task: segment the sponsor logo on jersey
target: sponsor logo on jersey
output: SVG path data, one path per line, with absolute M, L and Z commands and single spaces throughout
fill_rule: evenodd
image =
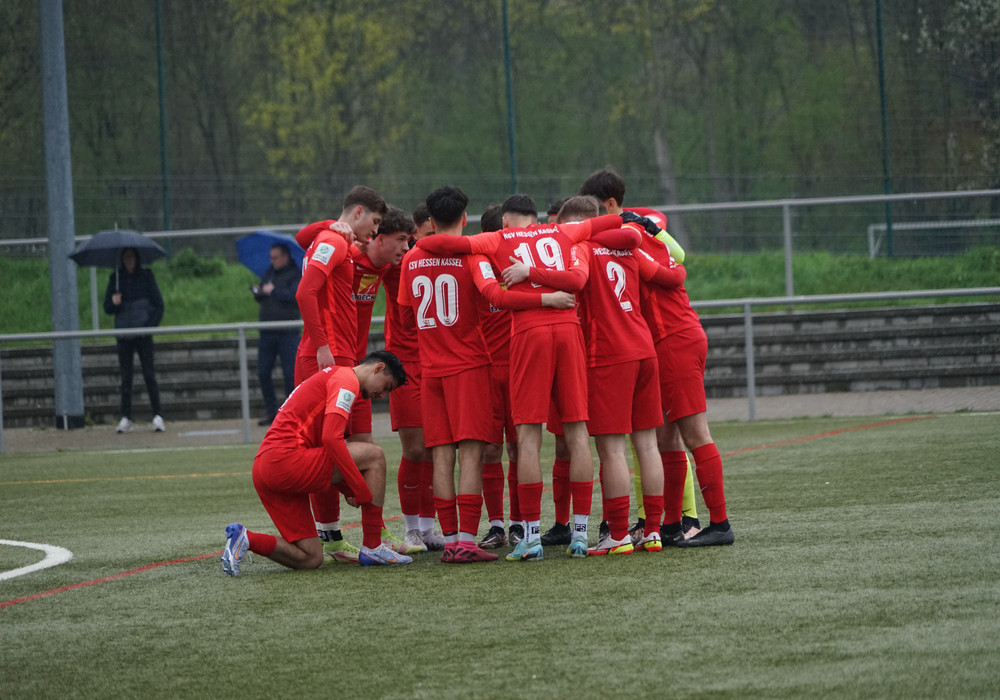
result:
M 495 275 L 493 271 L 492 267 L 489 262 L 485 261 L 480 261 L 479 265 L 482 276 L 486 279 L 496 279 Z

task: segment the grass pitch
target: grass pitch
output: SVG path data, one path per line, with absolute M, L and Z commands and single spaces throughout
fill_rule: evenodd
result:
M 237 580 L 224 577 L 217 559 L 226 523 L 237 519 L 252 529 L 275 532 L 250 483 L 251 446 L 137 452 L 74 452 L 0 456 L 0 539 L 59 545 L 74 552 L 70 562 L 0 582 L 0 697 L 237 697 L 564 698 L 633 697 L 995 697 L 1000 683 L 1000 547 L 1000 415 L 955 414 L 937 417 L 810 419 L 712 425 L 724 462 L 729 511 L 738 539 L 733 547 L 575 560 L 550 547 L 543 562 L 447 566 L 432 554 L 417 556 L 413 566 L 393 569 L 330 566 L 313 572 L 291 572 L 258 557 Z M 0 545 L 0 573 L 39 561 L 42 552 Z M 399 515 L 393 469 L 385 516 Z M 551 496 L 544 494 L 543 527 L 552 523 Z M 398 462 L 398 443 L 383 441 L 391 465 Z M 344 506 L 344 523 L 356 520 L 357 511 Z M 349 540 L 360 541 L 360 528 L 348 532 Z M 388 523 L 401 536 L 401 520 Z

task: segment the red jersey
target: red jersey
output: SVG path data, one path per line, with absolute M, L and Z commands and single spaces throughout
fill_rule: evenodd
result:
M 683 283 L 686 273 L 683 266 L 674 262 L 665 246 L 653 237 L 644 234 L 639 250 L 646 253 L 658 264 L 671 270 L 677 275 L 677 286 L 664 287 L 653 284 L 642 285 L 640 297 L 643 314 L 655 343 L 672 334 L 690 328 L 701 327 L 700 319 L 692 307 Z
M 409 308 L 399 304 L 398 297 L 402 265 L 392 265 L 384 275 L 382 280 L 386 297 L 385 328 L 385 347 L 405 363 L 419 360 L 419 352 L 415 317 Z
M 351 250 L 354 263 L 354 272 L 352 298 L 356 306 L 357 320 L 357 341 L 355 357 L 359 361 L 367 355 L 367 351 L 373 308 L 383 276 L 391 266 L 387 265 L 380 268 L 376 268 L 367 254 L 352 246 Z
M 667 229 L 667 218 L 665 214 L 657 210 L 646 207 L 628 207 L 623 209 L 625 211 L 629 211 L 641 216 L 651 219 L 660 229 L 665 230 Z
M 512 325 L 512 311 L 496 307 L 484 299 L 484 309 L 481 313 L 482 329 L 491 358 L 491 365 L 507 365 L 510 361 L 510 345 Z M 500 287 L 506 289 L 506 284 L 499 280 Z M 492 272 L 496 273 L 495 267 Z
M 331 460 L 356 495 L 363 500 L 371 499 L 369 490 L 350 454 L 344 436 L 353 404 L 360 394 L 359 381 L 352 367 L 329 367 L 313 375 L 300 384 L 286 399 L 260 446 L 258 455 L 273 448 L 307 449 L 325 447 Z M 335 422 L 327 423 L 327 416 L 333 417 Z M 326 423 L 329 430 L 323 431 Z
M 354 263 L 350 256 L 347 241 L 339 234 L 329 230 L 321 230 L 309 245 L 303 260 L 303 276 L 295 296 L 304 322 L 304 330 L 299 349 L 300 354 L 314 353 L 320 346 L 329 345 L 332 354 L 336 357 L 355 358 L 358 330 L 356 306 L 352 296 L 354 277 Z
M 588 367 L 598 367 L 656 357 L 652 337 L 640 311 L 640 284 L 639 263 L 632 250 L 614 250 L 589 242 L 576 245 L 576 264 L 588 277 L 588 282 L 579 295 L 579 313 L 586 343 Z
M 413 307 L 419 342 L 422 377 L 448 376 L 489 364 L 489 355 L 480 326 L 480 298 L 473 277 L 477 269 L 471 256 L 440 257 L 416 248 L 409 251 L 403 258 L 398 297 L 399 304 Z
M 419 240 L 416 247 L 442 254 L 467 252 L 484 254 L 500 270 L 510 265 L 510 257 L 516 257 L 530 267 L 537 267 L 543 270 L 565 271 L 570 264 L 572 244 L 590 237 L 591 233 L 621 227 L 621 219 L 615 214 L 580 222 L 561 224 L 537 224 L 523 228 L 511 228 L 464 237 L 448 237 L 432 236 Z M 530 308 L 514 311 L 512 325 L 512 335 L 537 326 L 579 322 L 575 309 Z M 557 289 L 525 281 L 511 286 L 511 291 L 528 291 L 552 292 Z

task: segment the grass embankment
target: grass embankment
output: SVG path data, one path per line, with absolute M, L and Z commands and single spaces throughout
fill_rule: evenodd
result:
M 794 294 L 805 295 L 981 287 L 1000 285 L 1000 248 L 979 248 L 961 256 L 911 259 L 870 258 L 815 253 L 795 255 L 793 262 Z M 203 259 L 186 249 L 169 259 L 152 265 L 164 297 L 166 310 L 162 325 L 194 325 L 256 321 L 258 308 L 247 288 L 258 279 L 242 265 L 225 263 L 219 258 Z M 691 301 L 785 296 L 784 254 L 779 251 L 742 256 L 692 255 L 687 261 L 688 279 L 686 285 Z M 31 333 L 52 331 L 48 259 L 0 258 L 0 279 L 9 280 L 5 294 L 0 297 L 0 333 Z M 87 268 L 77 270 L 78 304 L 81 329 L 91 329 L 90 276 Z M 98 305 L 102 304 L 110 270 L 98 269 Z M 99 311 L 101 328 L 113 328 L 111 317 Z M 384 294 L 379 295 L 374 314 L 384 314 Z M 970 300 L 964 297 L 939 300 L 954 303 Z M 929 304 L 936 300 L 924 299 L 909 303 Z

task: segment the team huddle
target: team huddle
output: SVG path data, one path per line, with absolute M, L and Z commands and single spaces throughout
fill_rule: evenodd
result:
M 295 389 L 280 408 L 253 461 L 253 483 L 280 536 L 251 531 L 231 522 L 221 563 L 226 574 L 236 576 L 248 551 L 295 569 L 316 568 L 328 562 L 392 565 L 409 564 L 415 553 L 440 550 L 443 563 L 467 563 L 498 560 L 496 549 L 509 545 L 506 561 L 541 560 L 547 546 L 560 546 L 572 558 L 660 551 L 664 547 L 694 547 L 733 544 L 734 536 L 726 511 L 721 458 L 708 429 L 704 383 L 707 339 L 685 290 L 684 250 L 664 231 L 665 216 L 649 209 L 622 210 L 625 182 L 607 167 L 589 176 L 576 195 L 549 209 L 550 221 L 540 224 L 534 199 L 516 194 L 481 215 L 482 234 L 466 235 L 468 198 L 457 186 L 434 190 L 410 217 L 364 186 L 347 194 L 340 218 L 309 224 L 295 236 L 306 251 L 297 299 L 305 326 L 295 364 Z M 387 472 L 384 453 L 372 440 L 371 399 L 389 395 L 391 425 L 402 445 L 397 487 L 406 532 L 402 541 L 389 533 L 382 516 Z M 556 523 L 541 532 L 543 427 L 556 436 L 556 459 L 551 471 Z M 373 305 L 380 285 L 386 289 L 385 350 L 367 352 Z M 341 535 L 340 498 L 361 509 L 362 545 L 356 549 Z M 590 537 L 594 476 L 591 436 L 599 453 L 602 515 L 596 538 Z M 709 525 L 700 530 L 692 494 L 695 475 L 709 513 Z M 633 455 L 639 519 L 630 526 L 629 441 Z M 507 453 L 508 528 L 504 529 L 504 446 Z M 481 539 L 479 528 L 485 505 L 489 528 Z

